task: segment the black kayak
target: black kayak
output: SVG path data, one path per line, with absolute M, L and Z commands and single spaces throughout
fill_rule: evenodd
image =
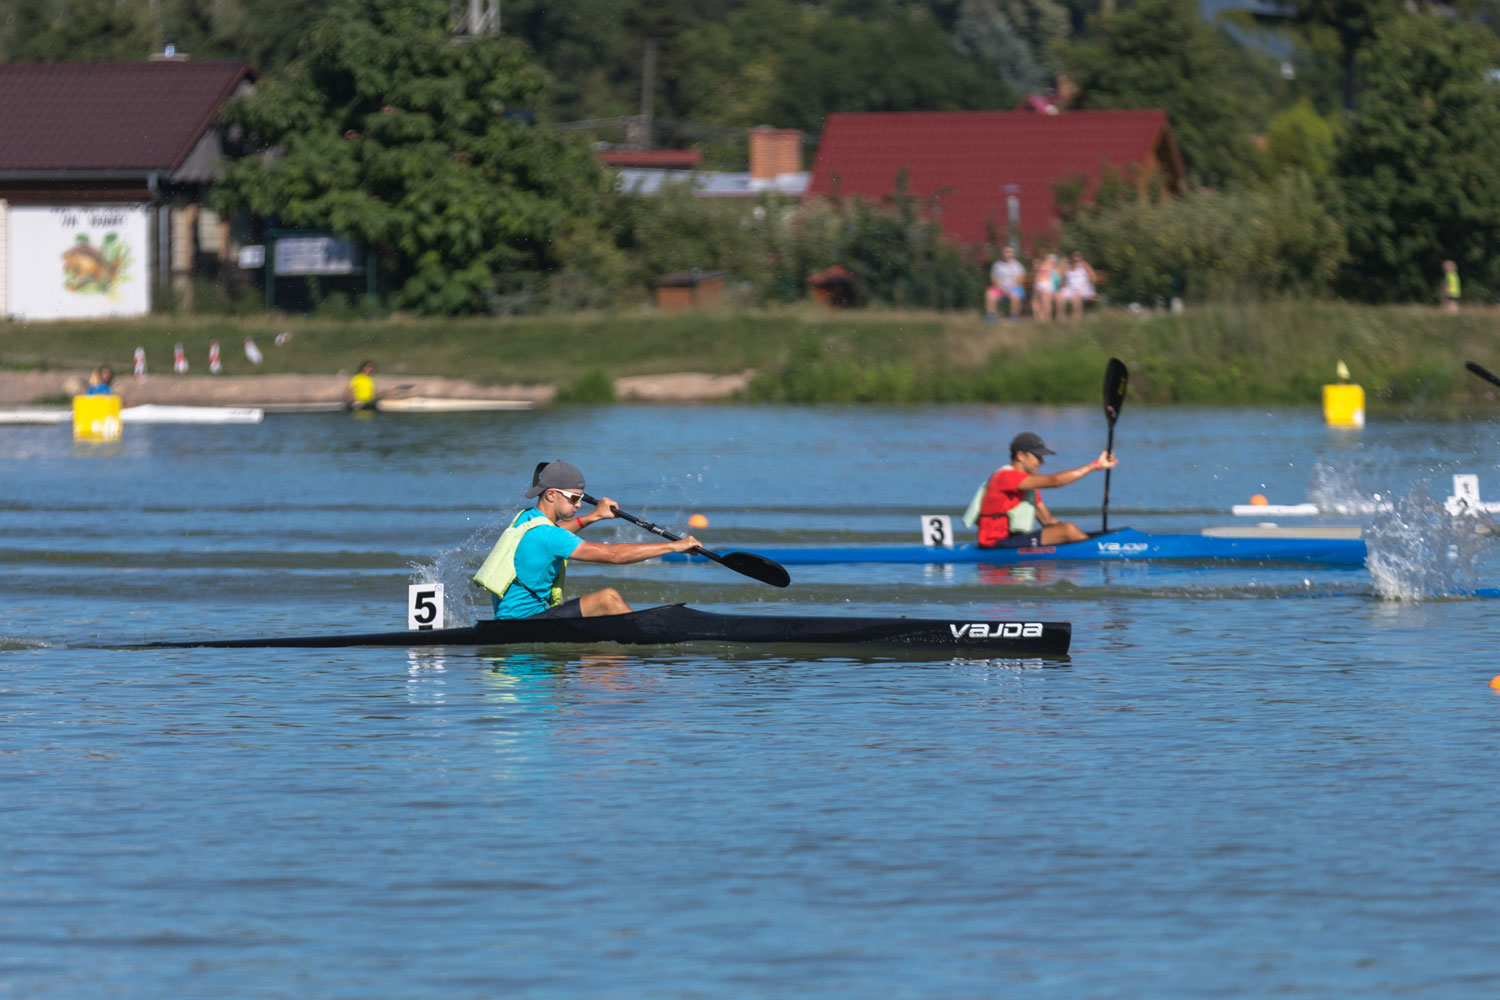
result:
M 469 627 L 340 635 L 229 639 L 213 638 L 148 643 L 134 648 L 224 648 L 491 645 L 538 643 L 585 643 L 664 644 L 690 642 L 819 644 L 996 655 L 1059 655 L 1067 653 L 1071 638 L 1071 623 L 977 618 L 944 620 L 896 618 L 719 614 L 673 604 L 622 615 L 563 619 L 481 620 Z

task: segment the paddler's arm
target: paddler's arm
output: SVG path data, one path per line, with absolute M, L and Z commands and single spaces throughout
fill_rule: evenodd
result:
M 587 562 L 625 564 L 638 562 L 675 552 L 687 552 L 702 546 L 692 535 L 678 540 L 649 543 L 600 543 L 580 542 L 569 558 Z
M 1077 481 L 1095 470 L 1112 468 L 1118 464 L 1118 460 L 1112 453 L 1105 451 L 1091 463 L 1057 473 L 1049 474 L 1038 474 L 1027 476 L 1017 485 L 1016 489 L 1053 488 L 1067 485 Z
M 1044 527 L 1050 526 L 1059 523 L 1057 519 L 1051 515 L 1050 511 L 1046 506 L 1038 492 L 1035 503 L 1036 513 L 1036 523 Z
M 588 525 L 604 519 L 610 519 L 616 517 L 614 512 L 618 505 L 609 497 L 600 498 L 593 511 L 587 515 L 580 515 L 568 520 L 559 522 L 559 526 L 576 534 Z

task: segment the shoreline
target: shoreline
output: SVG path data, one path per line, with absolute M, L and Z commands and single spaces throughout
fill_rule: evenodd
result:
M 113 385 L 124 406 L 148 404 L 245 407 L 342 403 L 348 375 L 202 375 L 152 374 L 142 377 L 119 375 Z M 732 376 L 690 372 L 624 377 L 612 380 L 617 402 L 695 402 L 723 400 L 743 391 L 753 373 L 748 371 Z M 392 397 L 509 401 L 539 406 L 551 403 L 557 395 L 557 386 L 549 384 L 485 384 L 446 376 L 401 375 L 380 377 L 376 387 L 384 391 L 408 386 Z M 58 397 L 80 394 L 86 386 L 87 373 L 53 371 L 43 372 L 0 371 L 0 407 L 22 407 L 60 403 Z

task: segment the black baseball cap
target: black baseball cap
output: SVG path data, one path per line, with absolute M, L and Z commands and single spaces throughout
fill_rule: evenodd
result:
M 1022 452 L 1030 453 L 1039 456 L 1053 455 L 1057 453 L 1046 446 L 1040 436 L 1032 432 L 1022 432 L 1013 439 L 1010 445 L 1010 451 L 1012 455 Z
M 548 489 L 583 490 L 585 483 L 583 475 L 576 467 L 564 461 L 558 460 L 550 463 L 540 464 L 535 471 L 532 485 L 524 495 L 528 498 L 538 497 Z

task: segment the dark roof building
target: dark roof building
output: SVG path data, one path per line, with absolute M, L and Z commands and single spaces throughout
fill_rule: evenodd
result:
M 224 149 L 225 128 L 217 121 L 226 101 L 252 88 L 253 72 L 239 62 L 196 62 L 172 57 L 141 62 L 0 64 L 0 315 L 24 319 L 91 318 L 144 314 L 169 287 L 181 303 L 191 304 L 194 277 L 216 273 L 231 258 L 237 242 L 231 226 L 202 203 Z
M 0 196 L 14 204 L 42 201 L 116 201 L 150 197 L 151 189 L 163 183 L 206 184 L 221 150 L 215 121 L 226 100 L 252 86 L 252 72 L 241 62 L 160 61 L 133 63 L 0 63 Z
M 1039 112 L 1025 110 L 1000 112 L 857 113 L 828 115 L 807 190 L 809 196 L 853 196 L 883 201 L 896 193 L 898 176 L 905 171 L 907 192 L 928 204 L 950 239 L 972 246 L 1006 238 L 1008 194 L 1019 201 L 1019 228 L 1027 244 L 1047 239 L 1058 223 L 1054 186 L 1072 176 L 1087 176 L 1091 194 L 1105 165 L 1123 172 L 1131 167 L 1139 183 L 1158 175 L 1170 192 L 1182 189 L 1184 170 L 1165 111 L 1153 110 Z

